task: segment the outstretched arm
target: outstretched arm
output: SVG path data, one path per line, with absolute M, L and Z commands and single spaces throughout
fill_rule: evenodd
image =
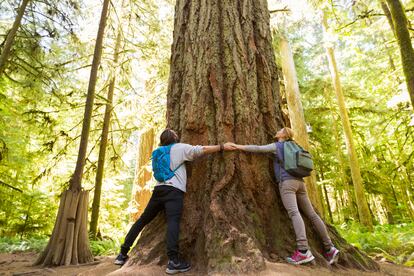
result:
M 275 153 L 276 151 L 276 144 L 274 143 L 266 145 L 258 146 L 260 145 L 240 145 L 232 143 L 228 143 L 232 146 L 240 150 L 249 152 L 262 153 Z
M 222 151 L 226 151 L 237 150 L 235 149 L 237 148 L 230 144 L 232 143 L 225 143 L 227 144 L 219 145 L 214 145 L 206 146 L 202 146 L 203 152 L 203 154 L 208 154 L 217 152 Z

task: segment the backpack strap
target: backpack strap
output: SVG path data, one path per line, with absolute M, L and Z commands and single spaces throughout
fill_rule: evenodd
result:
M 275 142 L 276 150 L 275 154 L 276 162 L 280 164 L 282 164 L 282 159 L 281 161 L 278 155 L 279 151 L 277 144 L 277 142 Z
M 172 171 L 175 173 L 185 162 L 184 162 L 182 163 Z

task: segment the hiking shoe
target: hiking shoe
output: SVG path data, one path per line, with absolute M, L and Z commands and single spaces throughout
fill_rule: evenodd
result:
M 177 273 L 189 271 L 191 269 L 191 265 L 185 261 L 183 260 L 178 260 L 172 261 L 174 260 L 169 260 L 167 265 L 166 272 L 168 274 L 175 274 Z
M 121 266 L 125 264 L 125 263 L 129 257 L 127 255 L 123 255 L 121 252 L 116 258 L 114 262 L 114 264 L 118 265 L 122 265 Z
M 306 253 L 302 253 L 298 250 L 297 249 L 291 257 L 287 257 L 286 259 L 288 263 L 297 265 L 302 264 L 304 264 L 310 262 L 315 259 L 310 250 L 306 250 L 308 251 Z
M 330 265 L 331 265 L 337 262 L 339 258 L 339 253 L 340 251 L 334 247 L 331 247 L 330 250 L 325 252 L 324 255 L 324 256 Z

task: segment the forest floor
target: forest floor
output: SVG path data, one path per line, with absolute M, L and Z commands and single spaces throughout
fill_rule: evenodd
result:
M 29 252 L 24 252 L 20 253 L 0 253 L 0 275 L 28 276 L 43 275 L 53 275 L 64 276 L 75 275 L 88 276 L 119 275 L 152 276 L 165 275 L 164 271 L 165 267 L 153 266 L 139 267 L 130 267 L 119 270 L 119 266 L 113 265 L 114 256 L 109 256 L 97 257 L 94 263 L 87 265 L 54 267 L 50 268 L 35 267 L 31 266 L 37 257 L 37 253 Z M 283 263 L 269 263 L 267 265 L 267 269 L 259 273 L 252 274 L 250 275 L 265 276 L 275 275 L 288 276 L 314 276 L 335 275 L 339 276 L 344 275 L 359 275 L 363 276 L 376 275 L 397 276 L 414 275 L 414 268 L 405 267 L 385 262 L 380 262 L 381 271 L 376 273 L 368 272 L 363 272 L 356 270 L 348 270 L 336 269 L 330 270 L 325 268 L 310 266 L 301 266 L 299 267 Z M 179 274 L 185 276 L 190 276 L 201 275 L 195 271 L 189 271 L 191 272 Z

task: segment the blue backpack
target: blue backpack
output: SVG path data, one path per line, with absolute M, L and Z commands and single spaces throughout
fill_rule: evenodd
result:
M 179 169 L 183 163 L 179 165 L 176 169 L 172 170 L 171 171 L 170 164 L 170 151 L 173 144 L 171 144 L 166 146 L 161 146 L 152 152 L 152 168 L 154 177 L 157 181 L 161 182 L 165 182 L 165 181 L 170 179 L 175 175 L 175 171 Z

